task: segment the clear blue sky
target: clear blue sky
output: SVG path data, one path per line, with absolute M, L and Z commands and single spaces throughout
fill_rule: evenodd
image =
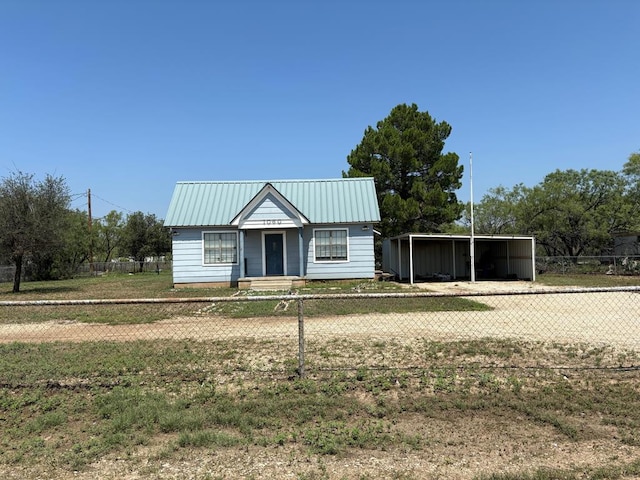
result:
M 361 140 L 366 127 L 384 119 L 398 103 L 411 103 L 454 128 L 444 150 L 456 152 L 466 169 L 459 200 L 469 201 L 469 152 L 473 152 L 473 190 L 476 203 L 491 188 L 522 183 L 532 187 L 555 169 L 621 170 L 629 155 L 640 149 L 640 2 L 635 0 L 454 0 L 446 1 L 306 0 L 234 1 L 174 0 L 0 0 L 0 177 L 18 170 L 42 178 L 46 173 L 64 177 L 75 197 L 72 207 L 86 209 L 86 191 L 91 188 L 93 216 L 99 217 L 114 209 L 125 213 L 140 211 L 164 218 L 175 182 L 183 180 L 259 180 L 301 178 L 335 178 L 348 168 L 346 157 Z

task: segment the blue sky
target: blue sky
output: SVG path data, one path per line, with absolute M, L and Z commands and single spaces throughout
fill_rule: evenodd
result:
M 396 104 L 415 103 L 438 121 L 447 121 L 453 129 L 444 150 L 457 153 L 466 170 L 459 199 L 470 200 L 469 152 L 473 152 L 473 190 L 476 203 L 491 188 L 522 183 L 532 187 L 555 169 L 621 170 L 629 155 L 640 150 L 640 2 L 633 0 L 555 0 L 346 1 L 273 0 L 269 1 L 139 0 L 0 0 L 0 177 L 18 170 L 42 178 L 46 173 L 64 177 L 74 197 L 72 207 L 86 210 L 86 191 L 92 189 L 92 214 L 97 218 L 114 209 L 126 213 L 140 211 L 164 218 L 175 182 L 183 180 L 255 180 L 339 177 L 348 167 L 346 157 L 361 140 L 365 128 L 385 118 Z

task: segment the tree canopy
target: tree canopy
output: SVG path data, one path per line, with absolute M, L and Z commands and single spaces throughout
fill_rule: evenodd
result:
M 483 196 L 479 204 L 474 205 L 474 231 L 483 234 L 522 234 L 523 230 L 519 207 L 521 203 L 528 193 L 529 189 L 522 184 L 518 184 L 511 189 L 508 189 L 503 186 L 492 188 Z M 470 228 L 470 210 L 469 205 L 466 206 L 463 224 Z
M 0 249 L 16 267 L 13 285 L 13 292 L 19 293 L 24 259 L 38 256 L 42 259 L 51 258 L 64 244 L 64 235 L 70 220 L 68 213 L 69 209 L 70 195 L 64 178 L 48 175 L 41 181 L 35 180 L 33 175 L 20 172 L 15 172 L 0 181 L 0 223 L 3 227 L 0 231 Z
M 140 263 L 140 270 L 142 270 L 145 259 L 152 256 L 158 256 L 170 251 L 171 247 L 171 238 L 169 232 L 163 225 L 162 221 L 158 220 L 154 214 L 144 214 L 139 211 L 131 214 L 128 217 L 122 233 L 122 245 L 123 251 Z
M 122 244 L 123 240 L 125 223 L 124 223 L 122 213 L 112 210 L 103 218 L 98 220 L 95 225 L 97 234 L 95 254 L 97 261 L 108 262 L 112 259 L 114 254 Z
M 13 292 L 19 293 L 22 279 L 26 277 L 33 280 L 48 280 L 71 277 L 77 272 L 80 265 L 99 260 L 107 262 L 118 254 L 143 262 L 149 256 L 159 257 L 171 251 L 171 239 L 169 231 L 155 215 L 136 212 L 128 216 L 125 222 L 121 213 L 112 211 L 102 219 L 97 219 L 92 223 L 87 212 L 70 209 L 70 196 L 68 187 L 64 178 L 47 175 L 40 181 L 35 179 L 34 175 L 17 171 L 0 180 L 0 237 L 0 260 L 15 265 Z
M 604 171 L 583 169 L 579 171 L 574 170 L 556 171 L 547 175 L 541 184 L 531 190 L 524 205 L 523 218 L 528 220 L 528 233 L 535 234 L 539 245 L 545 249 L 548 255 L 576 256 L 602 253 L 610 243 L 612 233 L 628 229 L 631 216 L 624 198 L 625 181 L 620 174 L 612 171 Z
M 451 132 L 451 126 L 445 122 L 438 123 L 426 112 L 420 112 L 416 104 L 400 104 L 392 109 L 388 116 L 377 123 L 376 128 L 369 126 L 365 131 L 361 143 L 354 148 L 347 158 L 350 168 L 342 175 L 348 177 L 373 176 L 375 182 L 382 221 L 380 226 L 382 235 L 387 237 L 409 232 L 441 232 L 444 227 L 460 218 L 464 205 L 458 201 L 455 191 L 461 187 L 463 167 L 458 165 L 459 156 L 454 153 L 443 153 L 444 145 Z
M 541 183 L 531 188 L 518 184 L 511 190 L 500 187 L 491 190 L 474 209 L 475 233 L 492 234 L 504 233 L 513 234 L 530 234 L 535 236 L 538 245 L 549 256 L 576 257 L 582 255 L 600 255 L 610 250 L 613 234 L 637 228 L 637 219 L 635 203 L 631 201 L 629 175 L 613 171 L 589 169 L 571 170 L 557 170 L 547 175 Z
M 635 212 L 640 211 L 640 152 L 635 152 L 630 155 L 627 162 L 623 166 L 622 174 L 623 174 L 627 182 L 627 195 L 632 206 Z M 640 215 L 634 215 L 635 223 L 633 227 L 636 231 L 640 229 Z

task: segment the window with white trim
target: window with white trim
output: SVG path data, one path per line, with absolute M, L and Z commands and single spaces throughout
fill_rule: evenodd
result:
M 348 235 L 346 229 L 316 229 L 314 233 L 315 261 L 319 262 L 328 261 L 348 261 Z
M 203 235 L 203 260 L 205 265 L 220 264 L 236 264 L 238 260 L 238 237 L 237 232 L 205 232 Z

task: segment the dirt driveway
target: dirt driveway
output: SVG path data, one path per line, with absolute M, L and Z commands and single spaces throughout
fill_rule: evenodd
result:
M 483 282 L 450 282 L 417 284 L 418 288 L 441 294 L 470 295 L 468 297 L 492 307 L 489 311 L 460 311 L 417 312 L 402 314 L 367 314 L 305 319 L 305 335 L 311 338 L 315 335 L 328 336 L 412 339 L 419 336 L 442 340 L 495 337 L 500 338 L 516 338 L 531 341 L 583 342 L 596 345 L 605 344 L 623 348 L 640 350 L 640 295 L 638 290 L 608 291 L 591 291 L 535 286 L 529 282 Z M 258 338 L 296 337 L 298 333 L 297 317 L 293 308 L 291 317 L 271 317 L 242 320 L 204 314 L 174 317 L 148 324 L 107 325 L 60 320 L 29 324 L 0 324 L 0 343 L 19 341 L 35 342 L 48 341 L 88 341 L 92 340 L 125 341 L 144 339 L 173 339 L 192 338 L 200 340 L 249 337 Z

